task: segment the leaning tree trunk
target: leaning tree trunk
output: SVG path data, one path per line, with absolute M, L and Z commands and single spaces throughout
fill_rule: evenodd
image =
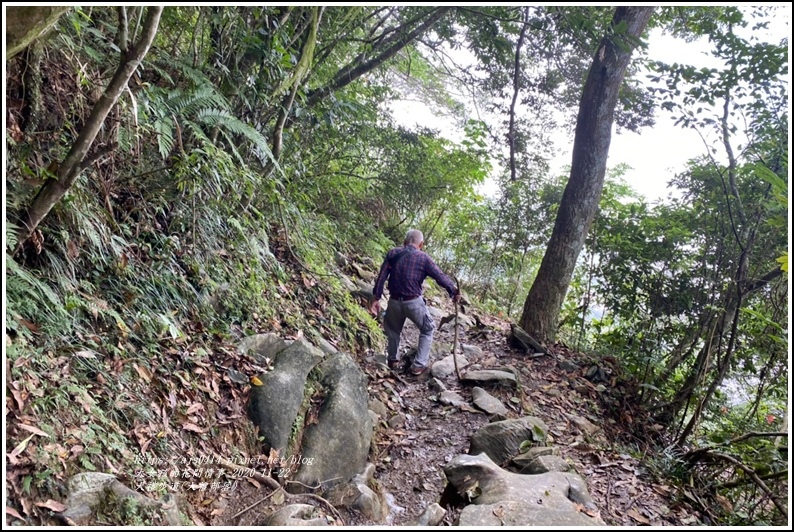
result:
M 58 166 L 56 178 L 47 180 L 33 200 L 30 206 L 23 216 L 18 234 L 18 242 L 20 246 L 28 239 L 52 208 L 66 193 L 86 167 L 90 165 L 91 159 L 86 157 L 105 119 L 118 100 L 131 77 L 148 51 L 155 37 L 163 7 L 149 7 L 141 38 L 132 48 L 126 51 L 122 48 L 121 62 L 108 86 L 94 107 L 83 128 L 65 158 Z M 126 29 L 126 25 L 120 24 L 120 36 Z
M 597 210 L 602 191 L 611 136 L 614 112 L 620 88 L 636 42 L 644 30 L 655 7 L 617 7 L 613 18 L 612 27 L 625 23 L 625 34 L 612 34 L 604 37 L 593 60 L 581 97 L 573 148 L 571 174 L 560 204 L 553 232 L 536 278 L 525 302 L 519 326 L 541 342 L 552 342 L 556 337 L 558 317 L 573 274 L 575 265 Z

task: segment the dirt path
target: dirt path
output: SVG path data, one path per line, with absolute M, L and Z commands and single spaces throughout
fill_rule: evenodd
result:
M 503 386 L 481 386 L 507 405 L 510 418 L 531 415 L 539 417 L 548 425 L 553 444 L 584 479 L 604 521 L 610 526 L 665 525 L 695 524 L 696 513 L 684 504 L 676 503 L 674 489 L 654 481 L 647 467 L 640 462 L 641 454 L 611 442 L 619 428 L 603 416 L 603 390 L 582 377 L 588 366 L 576 358 L 581 355 L 559 347 L 551 349 L 552 355 L 531 359 L 507 346 L 508 324 L 483 317 L 481 328 L 473 327 L 461 332 L 459 343 L 478 346 L 483 353 L 476 357 L 469 356 L 469 365 L 478 364 L 484 367 L 513 366 L 521 377 L 523 394 Z M 341 510 L 344 525 L 408 525 L 432 503 L 441 503 L 445 484 L 442 467 L 455 456 L 467 452 L 471 435 L 489 421 L 489 416 L 473 407 L 443 406 L 436 400 L 438 393 L 429 386 L 428 380 L 418 381 L 408 375 L 394 375 L 373 355 L 359 362 L 370 379 L 369 396 L 387 405 L 388 413 L 376 429 L 371 460 L 376 466 L 375 477 L 389 502 L 390 510 L 385 522 L 371 522 L 357 512 Z M 278 507 L 270 500 L 260 503 L 252 510 L 240 512 L 266 496 L 268 491 L 254 482 L 243 483 L 232 499 L 224 501 L 213 525 L 261 525 L 268 514 Z M 454 374 L 442 380 L 446 388 L 458 393 L 471 404 L 471 386 L 460 384 Z M 416 345 L 418 330 L 407 321 L 401 345 L 402 353 Z M 453 345 L 453 331 L 450 323 L 435 333 L 434 343 Z M 462 508 L 443 503 L 447 511 L 443 524 L 452 525 Z

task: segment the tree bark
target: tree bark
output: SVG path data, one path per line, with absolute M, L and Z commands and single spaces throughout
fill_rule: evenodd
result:
M 63 197 L 85 168 L 84 160 L 107 116 L 116 103 L 131 77 L 148 51 L 155 37 L 163 7 L 149 7 L 141 38 L 127 53 L 123 53 L 120 64 L 104 93 L 95 105 L 83 128 L 67 155 L 58 167 L 55 178 L 47 180 L 33 200 L 29 208 L 23 216 L 18 234 L 18 245 L 21 246 L 30 236 L 56 203 Z
M 603 187 L 615 108 L 619 92 L 636 40 L 643 32 L 655 8 L 622 6 L 616 8 L 611 27 L 626 23 L 625 35 L 608 35 L 604 37 L 593 60 L 581 97 L 573 148 L 571 174 L 560 204 L 552 235 L 537 275 L 525 302 L 520 324 L 532 336 L 543 342 L 553 342 L 556 337 L 558 316 L 571 281 L 576 263 L 597 210 Z

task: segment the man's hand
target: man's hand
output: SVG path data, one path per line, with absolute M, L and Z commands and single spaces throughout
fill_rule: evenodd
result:
M 374 299 L 370 302 L 370 306 L 369 310 L 373 317 L 377 318 L 380 311 L 380 300 L 378 299 Z
M 461 294 L 459 289 L 456 289 L 456 290 L 453 296 L 452 297 L 452 301 L 455 303 L 459 303 L 461 299 Z

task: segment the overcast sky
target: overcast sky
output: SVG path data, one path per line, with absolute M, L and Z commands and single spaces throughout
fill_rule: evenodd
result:
M 649 201 L 653 202 L 667 197 L 669 190 L 666 185 L 674 175 L 684 169 L 687 161 L 705 153 L 706 148 L 700 136 L 693 130 L 675 126 L 670 113 L 661 109 L 656 110 L 656 126 L 642 129 L 639 134 L 626 131 L 612 136 L 608 161 L 609 169 L 623 162 L 633 168 L 624 177 L 626 182 Z M 705 38 L 693 43 L 687 43 L 654 30 L 648 39 L 648 55 L 649 59 L 672 63 L 684 63 L 699 67 L 721 67 L 708 55 L 709 43 Z M 393 106 L 397 121 L 410 128 L 418 124 L 441 130 L 441 134 L 455 140 L 461 135 L 450 131 L 451 124 L 445 120 L 439 120 L 430 108 L 416 101 L 409 101 Z M 556 137 L 555 143 L 560 155 L 552 161 L 552 175 L 561 173 L 564 168 L 570 165 L 573 142 L 573 131 L 568 134 L 561 131 Z M 776 42 L 786 36 L 790 36 L 790 24 L 791 4 L 771 22 L 767 39 Z M 485 191 L 492 192 L 494 187 L 490 186 Z

